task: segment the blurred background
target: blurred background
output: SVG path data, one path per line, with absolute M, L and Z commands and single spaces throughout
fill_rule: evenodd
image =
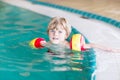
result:
M 37 0 L 40 1 L 47 2 L 56 4 L 69 7 L 77 9 L 82 10 L 93 13 L 97 14 L 111 18 L 115 19 L 116 20 L 120 21 L 120 0 Z

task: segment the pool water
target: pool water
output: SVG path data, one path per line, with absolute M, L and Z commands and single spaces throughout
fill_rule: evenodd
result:
M 28 10 L 27 10 L 13 6 L 0 2 L 0 80 L 92 80 L 91 77 L 96 68 L 95 55 L 93 51 L 94 50 L 90 50 L 85 52 L 77 52 L 73 51 L 74 55 L 71 56 L 69 53 L 64 55 L 52 55 L 47 52 L 48 50 L 47 48 L 39 49 L 33 49 L 28 45 L 31 40 L 38 37 L 42 37 L 46 39 L 48 42 L 47 27 L 47 26 L 50 20 L 50 17 L 35 13 Z M 76 33 L 78 33 L 77 30 L 76 31 L 73 27 L 72 33 L 68 39 L 69 42 L 71 36 Z M 82 58 L 80 57 L 83 56 Z

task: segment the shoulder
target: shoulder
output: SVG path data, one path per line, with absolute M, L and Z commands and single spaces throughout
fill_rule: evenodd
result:
M 67 48 L 70 48 L 70 43 L 67 41 L 65 41 L 64 44 Z

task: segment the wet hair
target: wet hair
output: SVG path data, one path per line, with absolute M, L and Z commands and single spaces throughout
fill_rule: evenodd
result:
M 60 27 L 66 31 L 67 38 L 70 34 L 71 32 L 71 26 L 64 17 L 53 17 L 50 22 L 48 26 L 48 28 L 47 32 L 50 32 L 48 31 L 54 29 L 58 30 L 58 26 L 57 28 L 58 25 L 62 25 L 62 27 Z

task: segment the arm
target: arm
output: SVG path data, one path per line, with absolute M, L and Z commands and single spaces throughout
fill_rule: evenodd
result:
M 104 51 L 111 52 L 115 52 L 120 53 L 120 49 L 116 49 L 110 48 L 105 46 L 92 43 L 88 44 L 86 44 L 85 43 L 84 48 L 88 49 L 91 48 L 96 48 Z

